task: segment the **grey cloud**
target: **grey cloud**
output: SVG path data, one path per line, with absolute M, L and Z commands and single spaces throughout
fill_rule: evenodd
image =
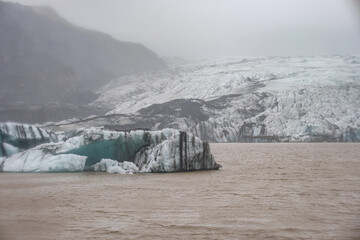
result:
M 264 0 L 119 0 L 12 0 L 29 5 L 47 5 L 52 7 L 62 16 L 72 22 L 84 27 L 105 32 L 120 40 L 138 42 L 143 44 L 163 56 L 186 55 L 228 55 L 251 56 L 280 55 L 354 54 L 360 54 L 360 23 L 359 18 L 360 10 L 355 6 L 360 2 L 355 0 Z

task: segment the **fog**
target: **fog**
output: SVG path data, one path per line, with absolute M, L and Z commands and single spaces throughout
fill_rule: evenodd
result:
M 358 1 L 336 0 L 220 0 L 179 0 L 175 1 L 163 0 L 103 0 L 13 0 L 27 5 L 48 5 L 69 21 L 83 27 L 107 33 L 120 40 L 142 43 L 161 56 L 256 56 L 283 55 L 313 55 L 336 54 L 360 54 L 360 22 Z

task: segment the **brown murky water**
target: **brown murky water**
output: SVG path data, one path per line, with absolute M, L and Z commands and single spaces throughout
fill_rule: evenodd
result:
M 166 174 L 115 175 L 98 173 L 28 174 L 0 174 L 0 239 L 173 239 L 360 239 L 360 144 L 212 144 L 211 148 L 216 160 L 224 166 L 220 171 L 212 171 Z

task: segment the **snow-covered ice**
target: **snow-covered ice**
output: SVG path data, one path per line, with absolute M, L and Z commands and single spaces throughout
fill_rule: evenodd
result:
M 286 141 L 360 141 L 360 56 L 324 56 L 322 57 L 278 57 L 256 58 L 222 57 L 190 59 L 188 64 L 176 65 L 168 70 L 131 75 L 114 80 L 98 92 L 102 95 L 93 104 L 113 109 L 106 116 L 91 118 L 71 124 L 53 126 L 53 129 L 69 129 L 85 126 L 113 126 L 117 128 L 144 127 L 154 130 L 172 128 L 190 132 L 208 142 L 261 142 Z

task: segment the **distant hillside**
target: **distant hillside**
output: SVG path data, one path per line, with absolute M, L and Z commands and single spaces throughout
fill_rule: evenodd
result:
M 35 7 L 25 6 L 15 3 L 0 2 L 0 99 L 5 99 L 13 104 L 17 102 L 22 102 L 26 104 L 46 104 L 50 102 L 68 103 L 77 105 L 87 103 L 95 99 L 93 91 L 106 84 L 113 78 L 133 73 L 164 68 L 166 64 L 157 55 L 142 45 L 119 41 L 105 34 L 77 27 L 58 16 L 53 10 L 47 7 Z

